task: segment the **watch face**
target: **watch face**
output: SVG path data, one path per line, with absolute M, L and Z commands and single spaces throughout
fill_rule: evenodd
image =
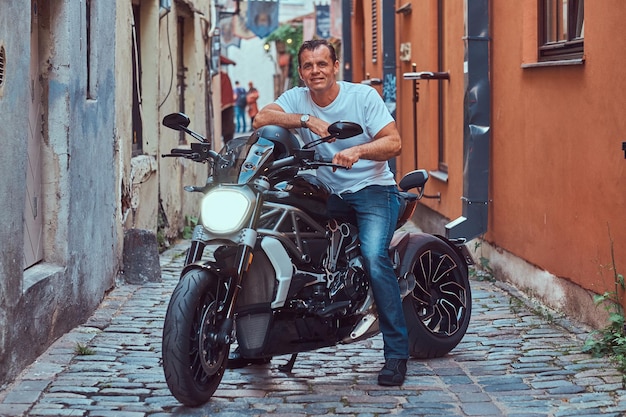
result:
M 307 114 L 303 114 L 301 117 L 301 123 L 304 128 L 309 119 L 309 115 Z

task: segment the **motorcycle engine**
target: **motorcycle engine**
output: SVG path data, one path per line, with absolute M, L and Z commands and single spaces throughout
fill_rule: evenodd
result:
M 335 221 L 330 221 L 328 226 L 330 234 L 330 243 L 324 265 L 329 274 L 328 285 L 330 298 L 334 301 L 357 300 L 364 298 L 367 293 L 368 287 L 368 282 L 359 248 L 358 232 L 354 225 L 347 223 L 338 223 Z
M 312 307 L 315 313 L 325 317 L 336 316 L 344 316 L 352 313 L 361 306 L 367 295 L 369 287 L 367 276 L 364 269 L 363 260 L 360 254 L 358 237 L 356 227 L 348 223 L 339 223 L 332 221 L 329 225 L 329 245 L 322 265 L 326 273 L 326 284 L 317 284 L 309 295 L 311 297 L 307 304 Z

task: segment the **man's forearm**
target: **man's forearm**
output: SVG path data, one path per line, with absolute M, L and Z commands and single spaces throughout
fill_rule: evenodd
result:
M 289 129 L 301 127 L 300 114 L 286 113 L 281 109 L 278 106 L 270 104 L 261 110 L 254 119 L 253 126 L 254 129 L 267 125 L 277 125 Z
M 401 142 L 398 137 L 394 136 L 381 138 L 358 146 L 357 147 L 360 154 L 360 159 L 366 159 L 379 161 L 383 161 L 400 155 L 401 151 Z

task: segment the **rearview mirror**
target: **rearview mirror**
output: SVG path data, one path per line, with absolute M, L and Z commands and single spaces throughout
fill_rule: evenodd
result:
M 190 123 L 190 119 L 186 114 L 182 113 L 174 113 L 166 115 L 163 119 L 162 124 L 165 126 L 174 130 L 186 130 Z
M 363 133 L 362 127 L 358 124 L 353 122 L 343 121 L 339 121 L 332 124 L 328 127 L 328 131 L 332 137 L 339 139 L 344 139 L 353 137 Z

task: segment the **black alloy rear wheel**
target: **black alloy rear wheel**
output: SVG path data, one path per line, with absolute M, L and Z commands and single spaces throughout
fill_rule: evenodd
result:
M 436 236 L 420 234 L 411 242 L 404 259 L 410 262 L 409 271 L 415 276 L 416 284 L 412 292 L 403 299 L 403 306 L 409 334 L 410 355 L 417 358 L 432 358 L 444 356 L 458 345 L 467 331 L 471 314 L 471 291 L 466 263 L 456 250 L 446 242 Z

